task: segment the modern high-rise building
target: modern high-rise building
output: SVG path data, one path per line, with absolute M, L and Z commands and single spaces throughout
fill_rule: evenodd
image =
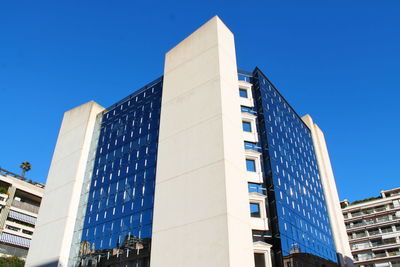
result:
M 388 190 L 382 191 L 378 197 L 373 197 L 362 200 L 358 200 L 351 203 L 347 200 L 342 202 L 343 213 L 352 251 L 356 265 L 363 267 L 400 267 L 400 188 Z
M 352 266 L 352 260 L 333 175 L 323 135 L 310 116 L 300 117 L 258 68 L 251 72 L 237 70 L 233 35 L 218 17 L 214 17 L 166 54 L 164 75 L 105 110 L 92 101 L 65 113 L 50 169 L 43 204 L 26 266 L 107 266 L 242 267 L 289 266 L 300 262 L 317 266 Z
M 0 257 L 17 256 L 21 258 L 26 258 L 32 237 L 34 232 L 40 205 L 44 192 L 44 185 L 27 179 L 21 176 L 1 168 L 0 169 Z

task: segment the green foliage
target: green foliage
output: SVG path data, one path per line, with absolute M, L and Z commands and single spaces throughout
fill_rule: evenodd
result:
M 0 257 L 0 266 L 9 267 L 24 267 L 25 263 L 25 261 L 16 256 L 11 256 L 13 257 Z
M 9 191 L 8 190 L 6 187 L 2 186 L 0 186 L 0 194 L 5 194 Z
M 31 166 L 32 167 L 30 163 L 27 161 L 25 161 L 21 163 L 20 168 L 22 169 L 22 173 L 21 176 L 24 177 L 26 172 L 31 170 Z

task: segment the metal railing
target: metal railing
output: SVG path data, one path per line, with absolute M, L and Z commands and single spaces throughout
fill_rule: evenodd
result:
M 389 252 L 388 250 L 388 255 L 391 256 L 396 256 L 400 255 L 400 251 L 395 251 Z
M 30 183 L 41 188 L 44 188 L 45 186 L 44 184 L 36 182 L 31 181 L 33 180 L 27 179 L 27 178 L 22 176 L 9 171 L 4 169 L 0 167 L 0 174 L 11 176 L 20 180 L 24 181 L 28 181 L 28 183 Z

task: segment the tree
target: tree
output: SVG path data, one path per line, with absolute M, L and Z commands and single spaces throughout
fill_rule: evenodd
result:
M 13 257 L 1 257 L 0 260 L 0 266 L 15 267 L 23 267 L 25 263 L 24 260 L 21 259 L 15 256 L 11 256 Z
M 21 163 L 20 168 L 22 169 L 22 173 L 21 176 L 24 177 L 25 177 L 25 174 L 26 172 L 31 170 L 31 164 L 29 162 L 25 161 Z

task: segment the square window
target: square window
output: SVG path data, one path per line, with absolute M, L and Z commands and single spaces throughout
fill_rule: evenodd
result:
M 247 171 L 254 172 L 256 172 L 256 165 L 255 160 L 250 159 L 246 159 L 246 167 Z
M 243 131 L 248 132 L 252 132 L 252 127 L 250 122 L 246 121 L 242 121 L 242 123 Z
M 258 203 L 250 203 L 250 207 L 251 217 L 260 218 L 261 216 L 260 211 L 260 207 Z
M 244 98 L 248 98 L 248 93 L 246 89 L 239 89 L 239 93 L 240 97 Z

